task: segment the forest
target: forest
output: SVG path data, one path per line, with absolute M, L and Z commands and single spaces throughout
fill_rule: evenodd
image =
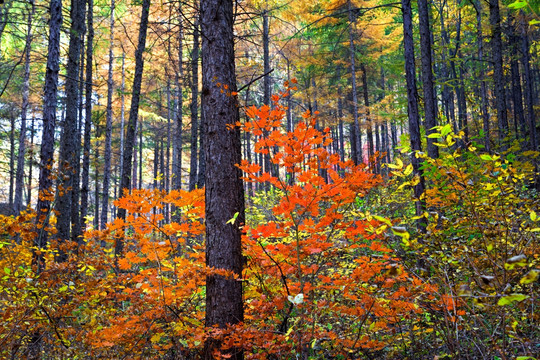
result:
M 539 128 L 540 102 L 540 1 L 534 0 L 177 0 L 0 0 L 0 359 L 236 359 L 301 360 L 318 359 L 540 360 L 540 169 Z

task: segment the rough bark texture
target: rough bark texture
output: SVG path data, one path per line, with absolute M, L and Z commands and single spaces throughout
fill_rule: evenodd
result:
M 437 125 L 436 112 L 436 102 L 434 90 L 434 83 L 432 67 L 431 31 L 430 26 L 428 4 L 427 0 L 418 0 L 419 25 L 420 35 L 421 60 L 422 66 L 422 75 L 425 112 L 425 120 L 426 136 L 436 131 L 431 129 Z M 434 144 L 436 139 L 427 138 L 427 149 L 428 155 L 432 158 L 436 158 L 439 156 L 438 147 Z
M 239 129 L 230 129 L 230 124 L 234 124 L 240 119 L 236 97 L 221 91 L 217 83 L 229 85 L 230 91 L 236 91 L 233 27 L 233 5 L 231 0 L 201 0 L 201 21 L 203 37 L 202 48 L 203 74 L 202 106 L 204 110 L 205 124 L 205 140 L 206 170 L 205 182 L 206 220 L 206 265 L 212 268 L 229 270 L 240 276 L 242 272 L 241 226 L 244 222 L 244 193 L 240 171 L 235 164 L 239 164 L 241 160 L 241 141 Z M 223 328 L 230 324 L 235 324 L 243 321 L 242 282 L 233 279 L 215 275 L 208 275 L 206 281 L 206 326 L 210 327 L 216 325 Z M 205 359 L 213 359 L 212 353 L 219 348 L 219 340 L 209 339 L 205 345 Z M 231 359 L 243 359 L 243 354 L 240 349 L 232 349 L 229 353 Z M 237 217 L 234 223 L 228 222 L 232 217 Z
M 121 195 L 127 195 L 126 191 L 129 192 L 131 183 L 132 161 L 137 125 L 139 105 L 144 64 L 143 53 L 146 46 L 146 41 L 150 4 L 150 0 L 143 0 L 142 7 L 138 43 L 135 55 L 135 71 L 133 83 L 130 110 L 123 153 L 123 166 L 121 180 L 121 187 L 122 191 Z M 123 240 L 117 238 L 115 246 L 115 255 L 120 256 L 123 251 Z M 126 210 L 119 208 L 117 216 L 120 219 L 126 219 Z
M 414 50 L 412 22 L 411 5 L 411 0 L 402 0 L 402 6 L 404 34 L 404 46 L 405 68 L 407 88 L 408 110 L 409 132 L 410 136 L 411 148 L 413 152 L 422 150 L 421 145 L 418 105 L 418 97 L 416 85 Z M 411 160 L 414 174 L 420 178 L 418 184 L 414 186 L 414 196 L 416 199 L 416 214 L 419 215 L 423 214 L 425 206 L 420 199 L 425 189 L 423 173 L 420 167 L 420 160 L 412 153 Z
M 356 78 L 355 51 L 353 28 L 354 18 L 352 11 L 352 7 L 351 0 L 349 0 L 348 4 L 349 36 L 350 58 L 351 85 L 352 87 L 352 99 L 353 117 L 354 121 L 353 125 L 355 130 L 351 132 L 351 148 L 355 151 L 352 151 L 353 155 L 353 160 L 356 165 L 363 162 L 362 156 L 361 137 L 361 132 L 358 117 L 358 100 Z
M 77 137 L 78 93 L 78 79 L 80 64 L 80 55 L 82 40 L 82 35 L 85 30 L 85 4 L 84 0 L 72 0 L 70 13 L 71 21 L 65 86 L 66 100 L 66 115 L 64 120 L 62 137 L 60 142 L 59 179 L 59 187 L 57 203 L 57 237 L 61 240 L 66 240 L 70 238 L 71 217 L 72 203 L 72 190 L 74 186 L 79 186 L 73 182 L 74 172 L 74 162 L 79 160 L 75 155 Z M 61 254 L 60 258 L 66 257 Z
M 56 119 L 58 77 L 59 69 L 60 28 L 62 23 L 62 5 L 61 0 L 51 0 L 49 6 L 50 17 L 49 22 L 49 40 L 46 71 L 45 78 L 43 112 L 43 123 L 40 156 L 39 195 L 37 206 L 37 222 L 46 227 L 51 204 L 51 198 L 53 194 L 53 181 L 51 176 L 53 164 L 54 148 L 54 135 Z M 35 241 L 37 247 L 42 248 L 46 246 L 47 242 L 47 231 L 39 231 Z M 35 260 L 37 261 L 37 272 L 40 273 L 43 269 L 43 256 L 37 256 Z

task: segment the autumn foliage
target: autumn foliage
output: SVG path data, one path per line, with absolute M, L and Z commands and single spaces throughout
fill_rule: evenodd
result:
M 248 121 L 234 125 L 260 138 L 254 152 L 271 156 L 272 172 L 263 172 L 259 165 L 243 162 L 237 165 L 243 170 L 246 185 L 268 184 L 249 200 L 245 225 L 230 219 L 231 224 L 242 227 L 245 264 L 240 280 L 244 287 L 245 322 L 227 329 L 204 328 L 205 275 L 235 276 L 225 270 L 206 268 L 204 256 L 204 192 L 135 190 L 114 204 L 130 213 L 125 221 L 116 220 L 103 231 L 88 230 L 80 243 L 54 241 L 44 251 L 45 271 L 37 273 L 32 259 L 38 250 L 32 245 L 36 232 L 32 213 L 1 219 L 0 304 L 2 320 L 0 330 L 0 357 L 22 357 L 41 351 L 49 358 L 199 358 L 206 338 L 219 337 L 225 347 L 243 347 L 246 359 L 399 358 L 421 358 L 435 354 L 458 354 L 456 333 L 474 334 L 475 326 L 467 323 L 483 309 L 492 309 L 502 297 L 477 295 L 491 288 L 499 295 L 502 279 L 511 284 L 524 283 L 521 262 L 504 271 L 496 264 L 513 264 L 509 255 L 501 255 L 504 247 L 513 246 L 512 256 L 522 253 L 528 258 L 537 257 L 529 245 L 534 230 L 527 221 L 524 236 L 503 241 L 489 234 L 503 234 L 503 218 L 490 222 L 448 213 L 460 200 L 451 195 L 461 193 L 463 211 L 472 206 L 462 201 L 472 201 L 482 216 L 498 219 L 498 210 L 492 210 L 480 200 L 490 194 L 487 180 L 464 177 L 462 169 L 453 165 L 450 158 L 443 158 L 429 170 L 449 179 L 435 192 L 429 194 L 428 204 L 440 210 L 425 239 L 414 238 L 393 220 L 374 214 L 370 196 L 384 196 L 383 179 L 330 152 L 328 129 L 320 129 L 316 117 L 306 113 L 292 132 L 284 132 L 281 125 L 286 111 L 276 96 L 273 107 L 247 108 Z M 518 322 L 529 316 L 526 304 L 511 298 L 506 305 L 516 309 L 504 313 Z M 472 285 L 470 279 L 482 277 L 479 269 L 494 270 L 492 285 Z M 394 164 L 394 181 L 403 189 L 411 172 Z M 516 177 L 492 157 L 489 172 L 499 171 L 504 181 Z M 124 253 L 114 254 L 115 242 L 122 238 Z M 469 195 L 469 180 L 484 187 Z M 174 221 L 167 220 L 163 208 L 170 205 Z M 58 250 L 69 254 L 67 261 L 57 261 Z M 492 186 L 519 197 L 498 182 Z M 473 258 L 469 251 L 479 246 L 483 252 Z M 497 337 L 488 344 L 501 348 Z M 452 245 L 456 249 L 451 257 L 447 251 Z M 446 235 L 456 230 L 455 241 Z M 469 232 L 472 226 L 481 226 L 479 231 Z M 216 353 L 217 359 L 227 355 Z

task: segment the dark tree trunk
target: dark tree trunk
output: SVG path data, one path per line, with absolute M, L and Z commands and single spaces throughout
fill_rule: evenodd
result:
M 365 65 L 361 63 L 362 79 L 363 93 L 365 109 L 365 116 L 367 127 L 368 154 L 371 169 L 374 173 L 378 173 L 376 166 L 374 156 L 374 149 L 373 128 L 370 113 L 369 106 L 370 106 L 368 93 L 367 80 L 367 75 Z
M 404 43 L 405 69 L 407 88 L 408 110 L 409 132 L 412 152 L 422 152 L 421 146 L 419 116 L 418 107 L 418 97 L 416 85 L 414 50 L 412 21 L 411 0 L 402 0 L 403 25 Z M 414 187 L 414 196 L 416 200 L 416 215 L 419 216 L 424 213 L 425 203 L 421 199 L 425 189 L 423 172 L 420 166 L 420 161 L 413 153 L 411 156 L 411 162 L 413 166 L 413 173 L 419 177 L 419 182 Z M 423 230 L 423 225 L 419 224 L 420 230 Z
M 85 106 L 85 116 L 83 142 L 82 180 L 81 191 L 80 219 L 82 230 L 83 232 L 86 227 L 86 217 L 88 209 L 90 165 L 91 135 L 92 113 L 92 83 L 93 49 L 93 39 L 94 35 L 93 20 L 93 0 L 88 0 L 87 27 L 86 62 Z
M 198 167 L 197 184 L 197 188 L 201 189 L 205 186 L 206 162 L 206 150 L 205 146 L 206 138 L 206 119 L 205 110 L 201 105 L 201 111 L 199 125 L 199 152 Z
M 111 0 L 110 10 L 109 39 L 109 50 L 107 88 L 106 122 L 105 131 L 104 165 L 102 197 L 102 206 L 100 224 L 100 229 L 104 229 L 106 225 L 108 217 L 110 181 L 111 166 L 112 134 L 112 122 L 113 112 L 112 108 L 114 84 L 113 79 L 113 68 L 114 56 L 113 52 L 114 36 L 114 25 L 115 21 L 114 17 L 115 5 L 115 0 Z
M 19 213 L 22 209 L 24 180 L 24 172 L 26 148 L 26 134 L 27 124 L 26 126 L 29 102 L 30 74 L 30 54 L 32 39 L 32 22 L 35 11 L 35 6 L 34 1 L 30 1 L 31 8 L 28 10 L 27 25 L 27 31 L 25 45 L 25 64 L 23 85 L 22 96 L 21 125 L 19 137 L 19 146 L 17 158 L 17 168 L 15 178 L 15 186 L 14 207 L 15 213 Z
M 191 102 L 190 106 L 191 118 L 191 143 L 190 162 L 189 185 L 189 191 L 195 189 L 197 182 L 197 172 L 198 168 L 197 163 L 198 132 L 199 128 L 198 119 L 198 84 L 199 48 L 199 25 L 196 21 L 193 36 L 193 45 L 191 65 L 192 74 L 191 81 Z
M 534 109 L 534 98 L 533 77 L 530 65 L 529 42 L 527 31 L 527 27 L 528 25 L 522 13 L 521 20 L 521 60 L 523 71 L 523 76 L 525 91 L 525 104 L 528 128 L 529 128 L 530 144 L 530 149 L 533 151 L 537 151 L 538 147 L 536 128 L 536 123 Z
M 51 176 L 54 159 L 54 135 L 56 119 L 58 75 L 59 71 L 59 66 L 60 30 L 62 22 L 62 4 L 61 0 L 51 0 L 49 4 L 49 11 L 50 15 L 49 24 L 49 39 L 46 71 L 45 76 L 42 137 L 40 155 L 39 193 L 37 205 L 37 216 L 36 221 L 42 225 L 35 242 L 37 248 L 44 248 L 48 242 L 46 229 L 52 199 L 54 195 L 53 188 L 53 181 Z M 34 259 L 36 263 L 38 275 L 43 269 L 44 265 L 43 260 L 43 256 L 38 255 Z
M 82 40 L 82 35 L 85 30 L 85 4 L 84 0 L 72 0 L 70 13 L 71 21 L 65 88 L 66 98 L 66 114 L 63 126 L 63 135 L 60 142 L 59 165 L 59 189 L 56 209 L 58 210 L 57 219 L 57 237 L 61 240 L 65 240 L 70 239 L 71 222 L 72 196 L 73 187 L 77 185 L 73 183 L 74 173 L 74 162 L 80 160 L 75 158 L 77 125 L 78 103 L 78 86 L 77 81 L 79 76 L 80 64 L 80 55 Z M 62 260 L 66 260 L 66 254 L 61 254 L 59 258 Z
M 124 146 L 123 157 L 123 166 L 121 180 L 121 185 L 122 191 L 121 196 L 126 196 L 129 192 L 131 183 L 132 161 L 137 125 L 139 105 L 144 64 L 143 53 L 146 46 L 146 39 L 148 24 L 150 0 L 143 0 L 142 7 L 138 43 L 135 55 L 135 71 L 132 89 L 132 93 L 129 117 L 127 128 L 126 139 Z M 123 239 L 116 239 L 115 250 L 115 256 L 118 257 L 123 253 Z M 126 209 L 119 208 L 117 218 L 124 220 L 126 217 Z
M 499 4 L 499 0 L 489 0 L 490 25 L 492 30 L 491 45 L 491 53 L 493 65 L 493 73 L 494 91 L 497 114 L 499 131 L 499 142 L 501 146 L 506 147 L 503 141 L 508 134 L 507 106 L 505 97 L 503 65 L 502 51 L 503 51 L 501 31 L 501 25 Z
M 236 96 L 229 96 L 216 86 L 218 82 L 229 85 L 230 91 L 236 91 L 233 25 L 233 3 L 229 0 L 201 0 L 201 21 L 203 37 L 202 47 L 203 75 L 202 106 L 204 110 L 204 124 L 206 171 L 205 181 L 206 225 L 206 265 L 212 268 L 229 270 L 241 277 L 242 269 L 241 226 L 244 222 L 244 194 L 240 170 L 235 166 L 241 162 L 241 148 L 240 131 L 236 128 L 232 130 L 228 127 L 240 120 Z M 208 275 L 206 281 L 206 312 L 205 325 L 209 327 L 216 325 L 221 328 L 243 321 L 242 283 L 234 279 L 216 275 Z M 212 353 L 220 348 L 220 340 L 209 338 L 205 344 L 205 358 L 209 360 L 214 358 Z M 231 359 L 243 359 L 242 349 L 231 349 L 228 354 Z M 233 218 L 237 218 L 233 224 L 228 221 Z
M 422 75 L 425 112 L 425 122 L 426 136 L 436 131 L 431 129 L 437 125 L 436 102 L 434 90 L 434 83 L 432 67 L 431 31 L 429 20 L 429 12 L 427 0 L 418 0 L 419 25 L 420 35 L 421 60 L 422 66 Z M 427 148 L 428 156 L 436 159 L 439 155 L 438 147 L 434 143 L 434 139 L 427 137 Z
M 180 15 L 180 27 L 178 35 L 178 68 L 176 74 L 176 89 L 177 93 L 176 97 L 177 105 L 175 121 L 176 124 L 174 132 L 174 146 L 173 173 L 173 182 L 172 189 L 180 190 L 182 185 L 182 147 L 183 117 L 183 38 L 183 29 L 182 18 Z M 179 9 L 179 13 L 181 13 L 181 9 Z
M 354 131 L 351 132 L 351 148 L 355 150 L 352 152 L 354 164 L 359 164 L 363 162 L 362 156 L 361 133 L 358 116 L 358 100 L 356 78 L 356 73 L 354 35 L 353 31 L 354 29 L 354 17 L 352 11 L 352 7 L 351 0 L 347 0 L 348 8 L 349 31 L 350 65 L 352 92 L 352 102 L 354 126 Z

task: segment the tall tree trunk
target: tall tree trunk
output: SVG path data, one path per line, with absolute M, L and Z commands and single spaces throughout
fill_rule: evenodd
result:
M 199 59 L 199 24 L 197 20 L 193 34 L 193 44 L 191 66 L 192 73 L 191 82 L 191 102 L 190 106 L 191 118 L 191 145 L 190 162 L 189 185 L 189 191 L 195 189 L 197 178 L 197 160 L 198 132 L 199 128 L 198 121 L 198 85 L 199 77 L 198 73 Z
M 31 207 L 32 195 L 32 181 L 33 177 L 34 155 L 34 139 L 35 121 L 35 117 L 33 116 L 31 121 L 30 132 L 30 148 L 28 162 L 28 168 L 29 168 L 28 172 L 27 195 L 27 207 Z
M 86 217 L 88 209 L 89 187 L 90 165 L 91 137 L 92 115 L 92 87 L 93 45 L 94 32 L 93 23 L 93 0 L 88 0 L 87 27 L 86 62 L 85 106 L 85 116 L 83 142 L 82 180 L 81 191 L 81 203 L 80 207 L 81 225 L 83 232 L 86 228 Z
M 27 26 L 27 31 L 25 45 L 25 64 L 23 85 L 22 96 L 21 125 L 19 137 L 19 146 L 17 158 L 17 167 L 15 179 L 15 186 L 14 209 L 17 214 L 22 210 L 23 197 L 25 156 L 26 152 L 26 134 L 27 124 L 26 126 L 29 102 L 30 70 L 30 53 L 32 41 L 32 23 L 35 12 L 35 4 L 33 0 L 29 2 L 31 7 L 32 8 L 28 9 Z
M 418 97 L 416 85 L 414 50 L 412 21 L 411 0 L 402 0 L 403 25 L 404 43 L 405 69 L 407 88 L 408 110 L 409 131 L 412 153 L 411 158 L 411 163 L 413 166 L 413 174 L 419 178 L 418 182 L 414 187 L 414 196 L 416 200 L 416 215 L 419 216 L 424 213 L 425 205 L 422 196 L 425 190 L 423 171 L 422 172 L 420 160 L 415 156 L 414 152 L 418 152 L 422 151 L 421 146 L 419 117 L 418 106 Z M 423 231 L 423 225 L 419 223 L 419 229 Z
M 10 210 L 14 208 L 14 197 L 15 175 L 16 172 L 15 167 L 15 127 L 16 111 L 12 108 L 9 115 L 10 119 L 10 131 L 9 135 L 10 147 L 10 153 L 11 155 L 9 159 L 9 185 L 8 198 Z
M 206 264 L 211 268 L 229 270 L 240 276 L 242 272 L 241 224 L 245 222 L 244 209 L 244 192 L 241 178 L 241 172 L 236 165 L 241 162 L 241 142 L 239 129 L 229 130 L 229 124 L 235 124 L 239 119 L 237 98 L 221 92 L 215 83 L 228 84 L 232 92 L 236 90 L 233 24 L 233 4 L 231 0 L 201 0 L 201 21 L 203 37 L 202 45 L 203 75 L 202 106 L 204 110 L 206 173 L 205 179 L 206 229 Z M 205 324 L 208 328 L 216 324 L 220 329 L 243 321 L 242 283 L 231 277 L 227 278 L 219 275 L 208 275 L 206 279 L 206 311 Z M 220 349 L 220 340 L 209 338 L 205 344 L 205 360 L 213 359 L 213 352 Z M 243 359 L 242 349 L 232 349 L 227 353 L 231 359 Z M 228 221 L 233 218 L 237 218 L 233 224 Z
M 78 105 L 78 86 L 77 82 L 80 66 L 80 55 L 82 39 L 82 35 L 85 30 L 85 4 L 84 0 L 71 0 L 71 5 L 70 14 L 71 20 L 65 88 L 66 98 L 66 114 L 63 125 L 63 135 L 60 143 L 59 164 L 58 163 L 60 176 L 58 196 L 56 208 L 58 212 L 57 217 L 57 237 L 61 240 L 65 240 L 70 238 L 71 215 L 72 199 L 72 190 L 75 185 L 73 181 L 74 171 L 74 162 L 80 160 L 75 158 Z M 66 254 L 60 254 L 59 259 L 66 260 Z
M 529 130 L 530 142 L 530 148 L 533 152 L 538 150 L 535 115 L 534 108 L 534 98 L 533 77 L 530 65 L 530 54 L 529 41 L 527 31 L 528 24 L 524 18 L 524 14 L 521 14 L 521 18 L 520 22 L 521 28 L 521 60 L 523 71 L 523 76 L 525 91 L 525 103 L 527 122 Z
M 176 116 L 175 120 L 176 124 L 174 132 L 174 154 L 175 158 L 173 162 L 173 184 L 172 189 L 181 190 L 182 180 L 182 144 L 183 122 L 182 124 L 183 116 L 183 38 L 183 29 L 182 18 L 180 15 L 180 20 L 178 38 L 178 69 L 176 73 L 176 79 L 177 103 Z M 178 12 L 181 13 L 181 8 Z
M 361 64 L 363 93 L 365 109 L 365 118 L 367 126 L 368 155 L 371 171 L 377 174 L 377 170 L 374 157 L 375 152 L 374 151 L 373 128 L 370 113 L 369 107 L 370 107 L 368 90 L 367 83 L 367 73 L 364 64 Z
M 37 205 L 37 222 L 42 225 L 35 240 L 36 247 L 40 249 L 45 247 L 48 241 L 47 230 L 49 213 L 52 199 L 54 195 L 53 188 L 53 182 L 51 177 L 54 160 L 54 136 L 56 119 L 57 99 L 57 91 L 59 67 L 60 30 L 62 22 L 62 4 L 61 0 L 51 0 L 49 4 L 49 38 L 43 102 L 43 123 L 40 156 L 39 193 Z M 38 275 L 43 270 L 44 264 L 42 255 L 38 255 L 34 259 L 36 263 Z
M 497 114 L 499 131 L 499 144 L 504 148 L 507 146 L 503 143 L 504 138 L 508 135 L 508 131 L 507 108 L 505 96 L 504 81 L 503 64 L 502 53 L 503 49 L 501 32 L 501 24 L 499 4 L 499 0 L 489 0 L 490 25 L 492 30 L 491 41 L 491 51 L 493 66 L 494 68 L 493 73 L 494 91 Z
M 355 50 L 354 39 L 354 24 L 355 20 L 352 11 L 352 7 L 351 0 L 348 0 L 347 4 L 348 6 L 349 34 L 350 67 L 351 76 L 352 94 L 353 122 L 354 129 L 351 133 L 351 141 L 354 142 L 354 146 L 351 145 L 352 149 L 355 149 L 353 158 L 354 164 L 359 164 L 363 162 L 362 156 L 361 133 L 358 116 L 358 100 L 356 78 Z
M 109 52 L 108 67 L 107 90 L 106 123 L 105 132 L 104 166 L 104 171 L 102 195 L 102 207 L 100 223 L 100 229 L 104 229 L 107 223 L 108 215 L 110 183 L 111 163 L 112 123 L 113 112 L 112 107 L 114 82 L 113 81 L 113 72 L 114 56 L 113 52 L 114 36 L 114 25 L 115 21 L 114 17 L 115 5 L 115 0 L 111 0 L 110 10 L 109 39 Z
M 201 189 L 205 186 L 206 178 L 206 150 L 205 146 L 206 140 L 206 129 L 207 125 L 206 124 L 205 110 L 201 105 L 201 111 L 199 123 L 199 152 L 198 167 L 197 184 L 197 188 Z
M 124 96 L 125 88 L 125 52 L 122 46 L 122 51 L 121 74 L 121 87 L 120 91 L 121 95 L 120 124 L 120 151 L 119 162 L 120 160 L 119 171 L 121 177 L 123 166 L 123 154 L 124 146 L 125 124 L 125 94 Z M 120 188 L 119 191 L 115 192 L 115 198 L 118 196 L 116 195 L 122 192 Z M 118 188 L 120 185 L 118 182 Z
M 146 39 L 148 24 L 150 0 L 143 0 L 142 7 L 138 43 L 135 53 L 135 71 L 132 89 L 132 93 L 129 117 L 127 129 L 126 140 L 124 146 L 122 175 L 121 180 L 122 196 L 127 195 L 126 190 L 129 192 L 131 180 L 132 164 L 133 151 L 135 140 L 138 116 L 139 104 L 141 89 L 144 64 L 143 53 L 146 46 Z M 123 253 L 123 239 L 116 239 L 115 250 L 115 256 L 118 257 Z M 117 216 L 120 219 L 125 220 L 126 216 L 126 209 L 119 208 Z
M 437 125 L 436 102 L 434 88 L 434 83 L 432 65 L 431 32 L 429 20 L 429 12 L 427 0 L 418 0 L 418 5 L 419 21 L 422 74 L 423 88 L 425 111 L 425 124 L 426 136 L 436 131 L 432 128 Z M 427 137 L 427 148 L 428 156 L 432 158 L 437 158 L 439 154 L 438 148 L 435 144 L 435 139 Z

